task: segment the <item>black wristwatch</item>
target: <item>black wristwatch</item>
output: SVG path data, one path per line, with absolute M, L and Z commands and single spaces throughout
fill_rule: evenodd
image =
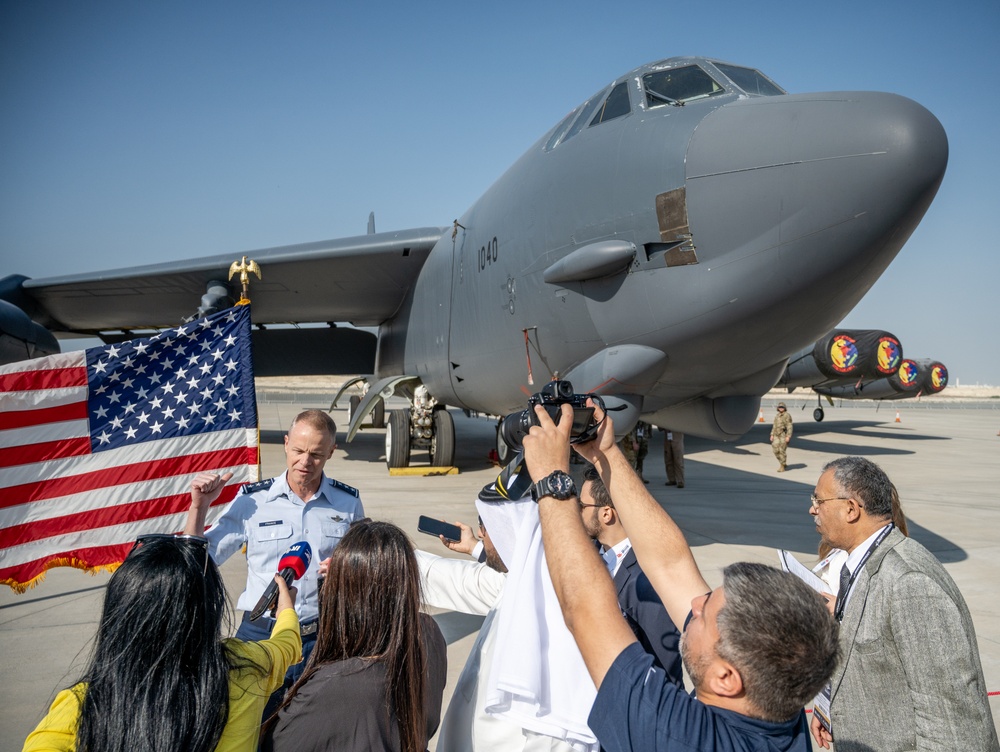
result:
M 575 483 L 570 475 L 561 471 L 554 471 L 531 487 L 532 498 L 537 502 L 541 497 L 550 496 L 562 500 L 569 499 L 578 495 Z

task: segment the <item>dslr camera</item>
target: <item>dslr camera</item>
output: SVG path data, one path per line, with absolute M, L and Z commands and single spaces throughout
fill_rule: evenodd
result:
M 585 443 L 595 438 L 599 424 L 593 421 L 594 409 L 586 405 L 588 398 L 604 409 L 603 399 L 595 394 L 575 394 L 571 383 L 566 380 L 554 380 L 545 385 L 539 392 L 529 397 L 527 409 L 506 416 L 500 424 L 500 437 L 512 451 L 517 452 L 521 450 L 523 439 L 533 425 L 539 425 L 534 409 L 535 405 L 542 405 L 554 422 L 558 423 L 561 417 L 561 405 L 570 404 L 573 408 L 573 422 L 570 443 Z
M 505 416 L 500 425 L 500 437 L 516 455 L 499 474 L 494 487 L 496 492 L 505 499 L 514 500 L 521 498 L 531 485 L 531 479 L 524 465 L 522 442 L 532 426 L 539 424 L 534 408 L 537 404 L 542 406 L 557 425 L 561 417 L 561 406 L 569 403 L 573 408 L 573 419 L 570 443 L 583 443 L 594 440 L 601 422 L 594 422 L 594 408 L 586 405 L 588 398 L 607 412 L 602 397 L 595 394 L 575 394 L 571 382 L 564 380 L 554 380 L 545 385 L 541 391 L 528 398 L 528 409 Z

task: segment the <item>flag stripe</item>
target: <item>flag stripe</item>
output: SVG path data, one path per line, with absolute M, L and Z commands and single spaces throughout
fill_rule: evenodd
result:
M 58 555 L 62 552 L 98 545 L 130 545 L 139 535 L 152 532 L 159 533 L 176 533 L 182 531 L 186 523 L 187 515 L 186 510 L 143 519 L 126 522 L 116 520 L 114 524 L 94 529 L 66 532 L 62 534 L 22 544 L 5 550 L 2 562 L 4 566 L 17 566 L 27 564 L 41 557 Z M 229 502 L 221 503 L 215 502 L 208 513 L 208 523 L 212 522 L 220 516 Z
M 25 427 L 45 423 L 59 422 L 87 418 L 87 402 L 77 402 L 69 404 L 37 409 L 14 411 L 4 410 L 0 415 L 0 430 L 5 430 Z
M 95 491 L 156 478 L 181 475 L 190 475 L 215 466 L 251 462 L 251 455 L 255 459 L 256 449 L 241 447 L 218 452 L 212 451 L 167 459 L 159 462 L 147 462 L 95 471 L 87 474 L 47 481 L 44 485 L 32 483 L 8 488 L 0 502 L 0 509 L 24 503 L 53 494 L 63 495 L 71 491 Z
M 84 476 L 93 472 L 143 463 L 154 463 L 190 454 L 200 453 L 213 449 L 256 446 L 256 432 L 252 429 L 235 428 L 225 431 L 166 439 L 154 442 L 147 442 L 111 452 L 100 452 L 90 455 L 61 459 L 26 467 L 0 468 L 0 489 L 37 485 L 36 489 L 29 494 L 20 496 L 10 504 L 5 503 L 6 498 L 0 498 L 0 508 L 39 499 L 51 498 L 73 492 L 71 485 L 62 484 L 57 488 L 44 488 L 47 484 Z M 44 479 L 45 484 L 39 483 L 39 479 Z
M 0 510 L 0 527 L 5 527 L 48 520 L 76 513 L 87 512 L 105 505 L 108 493 L 96 494 L 86 491 L 18 505 Z M 122 498 L 126 501 L 139 502 L 180 492 L 176 480 L 171 477 L 166 477 L 130 484 Z M 256 475 L 248 472 L 246 467 L 243 463 L 231 465 L 217 465 L 200 471 L 221 474 L 231 471 L 234 475 L 232 483 L 237 484 L 241 482 L 257 480 Z M 189 490 L 185 486 L 184 493 Z
M 43 407 L 55 406 L 77 402 L 86 403 L 88 392 L 86 386 L 64 387 L 66 388 L 4 392 L 0 391 L 0 411 L 5 413 L 9 411 L 28 410 Z
M 90 437 L 81 437 L 64 440 L 41 442 L 25 446 L 12 447 L 0 449 L 0 468 L 15 467 L 87 454 L 90 450 Z
M 0 373 L 0 392 L 11 392 L 27 390 L 48 389 L 73 386 L 87 386 L 87 372 L 85 367 L 75 367 L 33 371 L 25 371 L 9 373 Z
M 192 501 L 189 492 L 102 507 L 84 512 L 75 513 L 41 522 L 33 522 L 7 527 L 4 534 L 14 556 L 14 548 L 27 543 L 89 529 L 95 529 L 122 523 L 132 522 L 181 513 L 186 513 Z M 237 483 L 224 488 L 216 504 L 225 504 L 235 498 L 241 484 Z
M 86 351 L 74 351 L 67 353 L 60 353 L 42 358 L 11 363 L 0 366 L 0 374 L 11 374 L 23 372 L 37 372 L 41 370 L 51 370 L 84 367 L 86 363 Z
M 131 542 L 114 545 L 103 545 L 77 548 L 72 550 L 64 548 L 55 555 L 47 554 L 40 556 L 26 563 L 0 568 L 0 584 L 6 584 L 20 591 L 24 589 L 24 583 L 30 582 L 52 567 L 68 565 L 83 569 L 92 570 L 111 567 L 123 561 L 132 546 Z
M 31 445 L 36 443 L 89 436 L 89 425 L 87 419 L 68 421 L 26 427 L 14 430 L 0 431 L 0 447 L 7 447 Z

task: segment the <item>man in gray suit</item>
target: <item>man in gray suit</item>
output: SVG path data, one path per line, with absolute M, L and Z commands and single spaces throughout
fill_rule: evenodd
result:
M 841 622 L 842 659 L 831 679 L 830 731 L 824 728 L 815 712 L 810 726 L 816 742 L 825 749 L 835 740 L 837 752 L 970 749 L 992 751 L 1000 748 L 988 701 L 973 623 L 960 591 L 933 554 L 916 541 L 904 536 L 892 526 L 892 483 L 877 465 L 861 457 L 846 457 L 827 463 L 815 488 L 810 509 L 823 541 L 850 554 L 841 574 L 835 615 Z

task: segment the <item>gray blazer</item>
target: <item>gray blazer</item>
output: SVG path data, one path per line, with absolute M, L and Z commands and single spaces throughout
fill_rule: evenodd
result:
M 973 623 L 961 592 L 935 557 L 919 543 L 893 530 L 867 561 L 852 590 L 841 627 L 842 660 L 832 678 L 832 722 L 836 752 L 928 750 L 971 750 L 995 752 L 1000 748 L 989 704 Z

